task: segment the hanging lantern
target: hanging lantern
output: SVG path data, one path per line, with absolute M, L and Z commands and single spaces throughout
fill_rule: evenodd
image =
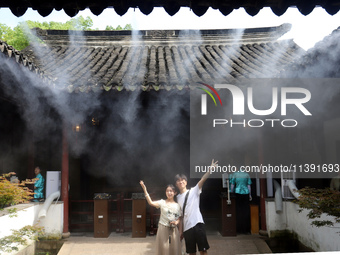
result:
M 81 132 L 82 128 L 82 125 L 78 124 L 74 125 L 73 124 L 72 130 L 75 132 Z

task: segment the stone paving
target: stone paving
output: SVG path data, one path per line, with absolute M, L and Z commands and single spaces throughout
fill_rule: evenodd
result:
M 72 234 L 69 238 L 65 239 L 65 242 L 57 255 L 112 255 L 112 254 L 117 255 L 129 254 L 136 255 L 155 255 L 155 250 L 154 245 L 156 237 L 154 236 L 148 236 L 144 238 L 132 238 L 130 233 L 117 234 L 113 233 L 107 238 L 94 238 L 92 233 L 84 233 L 80 234 Z M 263 236 L 257 235 L 240 235 L 233 237 L 223 237 L 217 232 L 215 233 L 208 233 L 208 240 L 211 247 L 208 252 L 209 255 L 216 254 L 230 255 L 243 254 L 256 254 L 271 253 L 270 249 L 266 243 Z

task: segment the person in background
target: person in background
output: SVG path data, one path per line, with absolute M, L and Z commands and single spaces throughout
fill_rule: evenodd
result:
M 34 184 L 34 200 L 32 201 L 42 201 L 44 198 L 43 190 L 44 188 L 44 179 L 42 175 L 41 176 L 41 171 L 39 167 L 36 167 L 34 171 L 36 176 L 35 178 L 36 180 Z
M 179 190 L 180 194 L 177 196 L 177 200 L 181 207 L 183 212 L 183 226 L 180 227 L 181 237 L 184 237 L 185 241 L 186 248 L 186 252 L 190 254 L 196 254 L 196 245 L 201 255 L 206 255 L 207 251 L 210 247 L 207 238 L 205 230 L 203 218 L 199 208 L 200 200 L 200 194 L 201 194 L 203 185 L 210 175 L 210 168 L 215 168 L 217 165 L 218 161 L 214 162 L 213 159 L 210 167 L 209 166 L 207 171 L 196 185 L 196 186 L 188 190 L 187 187 L 187 177 L 183 174 L 177 174 L 175 177 L 176 185 Z M 185 202 L 185 198 L 188 193 L 186 205 Z
M 250 233 L 250 207 L 248 202 L 252 200 L 251 191 L 251 185 L 252 183 L 249 174 L 243 171 L 239 170 L 239 171 L 233 174 L 231 180 L 231 192 L 235 192 L 236 205 L 237 219 L 237 232 L 240 233 L 246 234 Z
M 176 192 L 175 187 L 171 184 L 167 185 L 166 190 L 166 195 L 167 199 L 165 200 L 152 201 L 145 185 L 143 181 L 140 181 L 140 184 L 143 189 L 146 199 L 149 205 L 160 209 L 161 212 L 158 227 L 156 238 L 156 255 L 181 255 L 181 244 L 178 226 L 180 223 L 181 209 L 178 203 L 174 199 Z

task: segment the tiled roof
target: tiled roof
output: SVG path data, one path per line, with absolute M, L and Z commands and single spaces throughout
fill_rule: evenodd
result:
M 322 6 L 328 13 L 332 15 L 339 11 L 340 4 L 339 0 L 326 0 L 328 1 L 316 0 L 266 0 L 257 1 L 249 0 L 236 1 L 230 0 L 216 0 L 212 1 L 192 0 L 126 0 L 122 1 L 114 0 L 97 1 L 89 0 L 55 0 L 51 1 L 41 0 L 0 0 L 0 7 L 8 7 L 12 9 L 13 14 L 19 17 L 24 14 L 29 7 L 38 11 L 41 16 L 48 16 L 54 9 L 59 10 L 63 9 L 67 15 L 73 17 L 81 10 L 88 8 L 96 15 L 100 15 L 105 8 L 114 8 L 115 12 L 120 15 L 124 15 L 129 8 L 139 8 L 142 13 L 146 15 L 150 14 L 154 7 L 163 7 L 168 14 L 172 16 L 178 12 L 181 7 L 190 7 L 197 16 L 203 15 L 209 7 L 220 10 L 223 15 L 228 15 L 235 9 L 243 7 L 248 14 L 252 16 L 256 15 L 263 7 L 270 7 L 275 14 L 280 16 L 286 11 L 288 7 L 296 7 L 304 15 L 308 15 L 317 6 Z
M 195 33 L 187 33 L 183 38 L 175 35 L 176 39 L 164 35 L 147 38 L 127 40 L 125 35 L 120 39 L 118 34 L 113 34 L 115 40 L 104 39 L 96 35 L 93 39 L 88 36 L 82 37 L 85 41 L 77 40 L 64 45 L 58 45 L 58 40 L 49 40 L 50 45 L 40 45 L 36 48 L 32 47 L 21 52 L 14 51 L 10 54 L 15 55 L 15 59 L 39 73 L 49 84 L 61 89 L 66 89 L 70 92 L 109 91 L 133 90 L 137 89 L 148 90 L 171 89 L 175 88 L 182 89 L 198 82 L 204 82 L 209 84 L 222 83 L 234 83 L 243 78 L 274 77 L 300 54 L 302 50 L 292 41 L 280 41 L 276 40 L 280 33 L 274 32 L 269 33 L 267 28 L 266 36 L 260 36 L 253 31 L 240 34 L 237 40 L 231 40 L 230 31 L 223 31 L 219 30 L 206 32 L 207 36 Z M 7 46 L 7 53 L 11 48 Z M 106 32 L 105 36 L 111 34 Z M 104 44 L 103 48 L 98 46 Z
M 32 61 L 28 56 L 15 49 L 13 46 L 9 45 L 5 42 L 1 40 L 0 41 L 0 54 L 4 55 L 4 56 L 14 60 L 18 63 L 32 71 L 32 72 L 41 73 L 41 71 Z

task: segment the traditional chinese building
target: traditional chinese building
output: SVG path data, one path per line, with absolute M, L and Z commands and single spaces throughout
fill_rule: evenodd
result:
M 75 229 L 80 221 L 91 226 L 91 216 L 85 213 L 79 218 L 68 205 L 74 203 L 86 204 L 97 193 L 110 193 L 114 199 L 118 196 L 131 197 L 131 193 L 140 192 L 139 180 L 143 179 L 156 197 L 161 195 L 166 184 L 173 183 L 173 177 L 178 173 L 184 173 L 190 176 L 190 91 L 198 84 L 236 83 L 243 79 L 276 77 L 300 58 L 304 51 L 291 40 L 278 40 L 290 30 L 290 25 L 284 24 L 277 27 L 242 29 L 180 31 L 176 30 L 154 31 L 77 31 L 35 30 L 36 35 L 42 40 L 43 44 L 33 44 L 22 51 L 17 51 L 2 41 L 0 45 L 1 100 L 1 148 L 1 172 L 16 171 L 21 179 L 32 176 L 34 167 L 38 165 L 45 171 L 62 171 L 62 196 L 65 206 L 65 222 Z M 286 156 L 289 161 L 297 153 L 291 145 L 283 142 L 289 137 L 298 137 L 294 132 L 279 130 L 290 136 L 274 133 L 263 133 L 269 137 L 258 140 L 251 140 L 236 150 L 232 157 L 243 162 L 246 158 L 252 164 L 257 164 L 269 157 L 274 164 Z M 220 194 L 222 190 L 221 179 L 211 179 L 205 185 L 201 205 L 204 217 L 212 220 L 220 218 Z M 196 185 L 197 179 L 191 179 L 188 186 Z M 235 139 L 248 136 L 242 131 Z M 253 192 L 255 198 L 256 188 L 254 179 Z M 253 202 L 260 205 L 259 198 Z M 68 212 L 72 216 L 68 221 Z M 69 231 L 66 224 L 64 231 Z

